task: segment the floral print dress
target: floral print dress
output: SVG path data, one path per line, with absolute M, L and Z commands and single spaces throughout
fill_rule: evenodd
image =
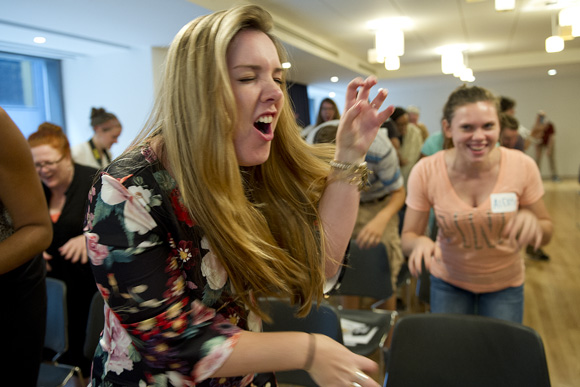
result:
M 105 327 L 94 356 L 91 380 L 92 386 L 276 386 L 273 374 L 251 375 L 229 378 L 209 378 L 228 358 L 242 329 L 260 331 L 261 321 L 234 300 L 226 272 L 212 251 L 200 227 L 188 216 L 175 181 L 163 167 L 150 147 L 145 145 L 112 164 L 104 171 L 89 193 L 89 206 L 86 218 L 86 233 L 89 256 L 99 291 L 105 300 Z

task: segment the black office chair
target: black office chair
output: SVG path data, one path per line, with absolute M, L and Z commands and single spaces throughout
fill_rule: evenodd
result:
M 378 350 L 383 348 L 389 332 L 393 325 L 397 316 L 397 312 L 377 308 L 393 295 L 389 262 L 385 246 L 381 243 L 371 249 L 361 249 L 353 239 L 350 244 L 348 264 L 340 285 L 332 294 L 373 298 L 377 301 L 371 306 L 371 310 L 365 310 L 339 309 L 339 316 L 343 319 L 365 324 L 370 329 L 376 328 L 376 332 L 368 343 L 362 343 L 352 344 L 345 340 L 345 345 L 353 352 L 363 356 L 370 356 Z M 380 350 L 381 361 L 379 362 L 382 371 L 384 363 L 383 359 L 384 353 Z
M 260 300 L 260 304 L 272 319 L 272 323 L 263 323 L 263 332 L 297 331 L 311 333 L 323 334 L 331 338 L 342 344 L 342 332 L 338 315 L 335 309 L 329 305 L 325 304 L 314 304 L 311 310 L 307 316 L 303 318 L 298 318 L 295 314 L 297 309 L 284 300 L 269 298 Z M 300 370 L 276 372 L 277 381 L 281 383 L 309 387 L 314 387 L 318 386 L 310 377 L 306 371 Z
M 543 344 L 541 338 L 533 329 L 513 322 L 471 315 L 433 314 L 419 314 L 402 317 L 396 324 L 393 335 L 388 362 L 386 387 L 415 387 L 434 386 L 457 387 L 512 387 L 516 386 L 537 387 L 550 387 L 550 382 Z
M 57 361 L 68 348 L 68 334 L 67 332 L 68 320 L 66 297 L 67 292 L 66 285 L 63 281 L 56 279 L 46 277 L 47 297 L 47 316 L 46 331 L 44 347 L 54 353 L 50 361 L 41 363 L 39 375 L 37 383 L 37 387 L 58 387 L 65 386 L 70 379 L 76 374 L 82 381 L 82 374 L 79 367 L 63 364 L 59 364 Z

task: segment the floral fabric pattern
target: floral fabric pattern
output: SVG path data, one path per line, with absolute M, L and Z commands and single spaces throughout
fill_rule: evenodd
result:
M 99 291 L 105 300 L 105 327 L 94 357 L 91 381 L 93 386 L 277 386 L 273 375 L 245 375 L 229 378 L 208 378 L 221 366 L 231 353 L 242 329 L 260 329 L 260 321 L 233 297 L 227 273 L 211 249 L 201 229 L 190 216 L 185 208 L 175 181 L 163 167 L 150 147 L 144 146 L 110 165 L 90 191 L 85 233 L 87 240 L 88 253 Z

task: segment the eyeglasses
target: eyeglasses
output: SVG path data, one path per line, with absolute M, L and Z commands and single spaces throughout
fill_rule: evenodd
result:
M 34 163 L 34 165 L 37 170 L 41 170 L 44 167 L 52 168 L 57 164 L 64 159 L 64 154 L 61 158 L 55 161 L 46 161 L 38 163 Z

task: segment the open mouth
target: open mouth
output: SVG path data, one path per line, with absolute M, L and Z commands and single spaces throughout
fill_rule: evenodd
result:
M 254 122 L 254 127 L 262 133 L 265 134 L 269 134 L 271 131 L 271 124 L 273 120 L 273 117 L 269 115 L 265 116 L 260 116 L 256 122 Z

